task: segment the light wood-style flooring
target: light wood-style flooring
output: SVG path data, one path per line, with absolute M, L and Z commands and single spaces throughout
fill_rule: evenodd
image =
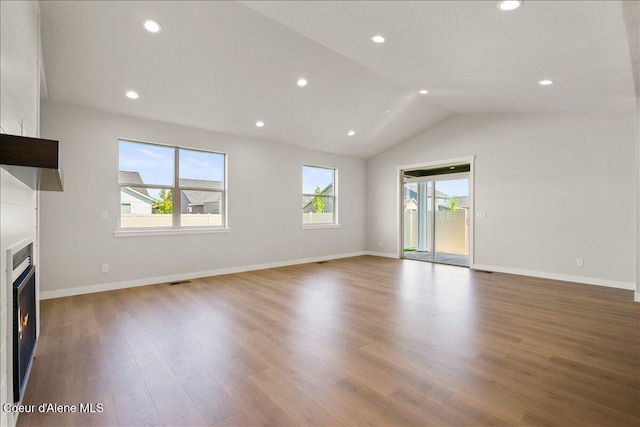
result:
M 332 426 L 389 425 L 561 425 L 640 426 L 640 304 L 634 302 L 630 291 L 470 270 L 453 266 L 367 256 L 201 279 L 178 285 L 164 284 L 42 301 L 41 335 L 24 403 L 103 403 L 102 414 L 22 414 L 18 426 L 91 425 L 219 425 Z

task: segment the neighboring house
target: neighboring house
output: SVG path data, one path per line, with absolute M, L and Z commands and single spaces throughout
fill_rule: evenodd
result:
M 129 214 L 133 213 L 138 214 L 152 214 L 154 198 L 150 197 L 146 188 L 140 187 L 121 187 L 121 214 Z M 134 184 L 144 185 L 144 184 L 138 172 L 124 171 L 119 171 L 119 181 Z
M 199 190 L 182 190 L 181 195 L 181 213 L 205 214 L 203 213 L 220 214 L 222 207 L 222 191 L 224 190 L 223 183 L 219 181 L 213 181 L 190 179 L 180 179 L 180 187 L 197 187 Z M 143 186 L 144 184 L 139 173 L 130 171 L 119 171 L 119 181 L 131 184 L 131 186 L 121 188 L 121 212 L 124 214 L 134 213 L 139 214 L 149 214 L 154 213 L 153 204 L 154 200 L 149 194 L 146 188 L 142 187 L 137 187 L 136 184 Z
M 436 210 L 446 210 L 446 208 L 449 204 L 450 198 L 450 196 L 445 193 L 436 190 Z
M 404 186 L 405 210 L 417 210 L 418 202 L 417 183 L 412 186 L 408 184 Z M 446 210 L 452 197 L 440 191 L 436 190 L 436 210 Z M 468 209 L 468 195 L 463 197 L 458 197 L 458 208 Z
M 468 210 L 469 208 L 469 196 L 458 196 L 458 208 Z
M 312 212 L 316 213 L 313 203 L 313 198 L 309 201 L 303 205 L 302 209 L 303 213 L 307 213 Z M 334 212 L 333 205 L 333 198 L 322 198 L 326 201 L 323 212 Z M 321 195 L 333 196 L 333 184 L 329 184 L 318 194 Z
M 198 187 L 200 190 L 182 190 L 181 195 L 181 213 L 185 214 L 189 213 L 194 214 L 220 214 L 222 209 L 222 192 L 224 189 L 223 183 L 219 181 L 213 181 L 190 179 L 180 179 L 180 187 Z M 207 191 L 203 189 L 212 190 Z
M 416 182 L 411 184 L 405 184 L 404 189 L 404 197 L 405 201 L 409 199 L 413 199 L 417 201 L 418 196 L 417 191 L 417 186 Z

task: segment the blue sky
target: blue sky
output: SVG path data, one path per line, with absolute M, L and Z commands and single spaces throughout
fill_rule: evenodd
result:
M 180 178 L 205 180 L 214 181 L 224 181 L 224 155 L 216 153 L 212 153 L 181 149 L 180 152 L 180 165 L 179 163 Z
M 173 186 L 174 168 L 174 148 L 170 147 L 119 140 L 119 170 L 138 172 L 145 184 Z M 180 159 L 179 164 L 180 178 L 220 181 L 224 180 L 224 154 L 212 153 L 184 149 L 180 149 Z M 323 189 L 329 184 L 333 182 L 333 169 L 303 166 L 303 192 L 313 194 L 317 186 Z M 152 197 L 157 198 L 159 191 L 152 189 L 147 190 Z
M 173 184 L 174 147 L 168 147 L 120 140 L 119 145 L 119 170 L 139 172 L 144 184 L 165 185 L 169 186 Z M 216 153 L 180 149 L 180 178 L 220 181 L 224 180 L 224 155 Z M 303 166 L 303 193 L 313 194 L 317 186 L 323 189 L 333 181 L 333 169 Z M 436 183 L 437 190 L 450 195 L 464 196 L 468 195 L 468 179 L 440 181 Z M 149 190 L 151 197 L 157 197 L 158 191 L 154 190 Z
M 170 147 L 157 146 L 146 144 L 136 143 L 125 141 L 119 141 L 119 171 L 127 171 L 138 172 L 145 184 L 164 185 L 172 185 L 174 172 L 174 149 Z
M 436 182 L 436 190 L 444 193 L 450 196 L 469 196 L 469 184 L 467 179 L 461 179 L 459 180 L 454 180 L 440 181 Z
M 310 194 L 314 194 L 316 187 L 320 187 L 320 189 L 324 189 L 328 185 L 333 182 L 333 176 L 334 170 L 330 169 L 306 166 L 303 166 L 303 193 Z
M 137 171 L 145 184 L 173 186 L 174 170 L 174 148 L 120 140 L 119 145 L 119 171 Z M 180 149 L 180 178 L 220 181 L 224 180 L 224 155 L 216 153 L 211 153 L 184 149 Z M 158 191 L 154 190 L 149 190 L 151 197 L 157 197 Z

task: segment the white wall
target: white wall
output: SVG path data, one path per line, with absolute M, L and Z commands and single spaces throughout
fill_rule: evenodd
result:
M 250 266 L 361 252 L 365 246 L 365 194 L 366 182 L 365 161 L 357 159 L 301 149 L 289 146 L 144 120 L 61 104 L 42 103 L 42 135 L 59 141 L 66 185 L 63 193 L 41 194 L 41 239 L 42 264 L 41 287 L 43 298 L 96 290 L 154 282 L 157 278 L 194 276 L 213 271 L 240 269 Z M 229 233 L 132 237 L 114 237 L 120 209 L 120 193 L 118 185 L 118 137 L 220 151 L 228 153 Z M 339 168 L 339 228 L 310 230 L 301 228 L 301 164 L 315 164 Z M 109 220 L 101 220 L 102 210 L 109 210 Z M 102 263 L 109 263 L 109 273 L 101 273 Z
M 478 268 L 524 274 L 634 289 L 636 271 L 636 188 L 635 119 L 632 114 L 623 115 L 481 114 L 477 115 L 459 115 L 368 160 L 368 250 L 397 255 L 398 178 L 397 166 L 475 155 L 475 211 L 486 211 L 486 218 L 475 218 L 475 263 Z M 584 267 L 575 266 L 577 257 L 584 258 Z
M 636 97 L 636 179 L 637 191 L 636 195 L 637 199 L 637 230 L 636 237 L 637 241 L 636 254 L 636 289 L 634 299 L 636 302 L 640 302 L 640 97 Z
M 39 85 L 40 81 L 39 60 L 40 33 L 37 2 L 4 2 L 0 2 L 1 36 L 0 58 L 2 73 L 0 77 L 0 126 L 3 133 L 31 136 L 39 136 Z M 37 197 L 35 192 L 4 170 L 0 168 L 0 258 L 1 262 L 0 313 L 0 403 L 13 402 L 12 359 L 12 312 L 10 287 L 11 283 L 7 279 L 7 264 L 6 249 L 25 238 L 32 238 L 36 244 L 36 263 L 37 261 Z M 13 415 L 0 410 L 0 426 L 13 426 L 18 418 Z

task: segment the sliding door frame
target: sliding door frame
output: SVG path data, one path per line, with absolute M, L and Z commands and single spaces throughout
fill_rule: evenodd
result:
M 431 169 L 462 164 L 470 164 L 469 177 L 469 268 L 473 269 L 475 263 L 474 238 L 475 234 L 474 230 L 475 208 L 475 182 L 475 156 L 464 157 L 414 164 L 399 166 L 397 168 L 397 196 L 398 206 L 396 219 L 397 241 L 397 255 L 401 260 L 404 256 L 404 172 L 409 170 L 424 169 Z

